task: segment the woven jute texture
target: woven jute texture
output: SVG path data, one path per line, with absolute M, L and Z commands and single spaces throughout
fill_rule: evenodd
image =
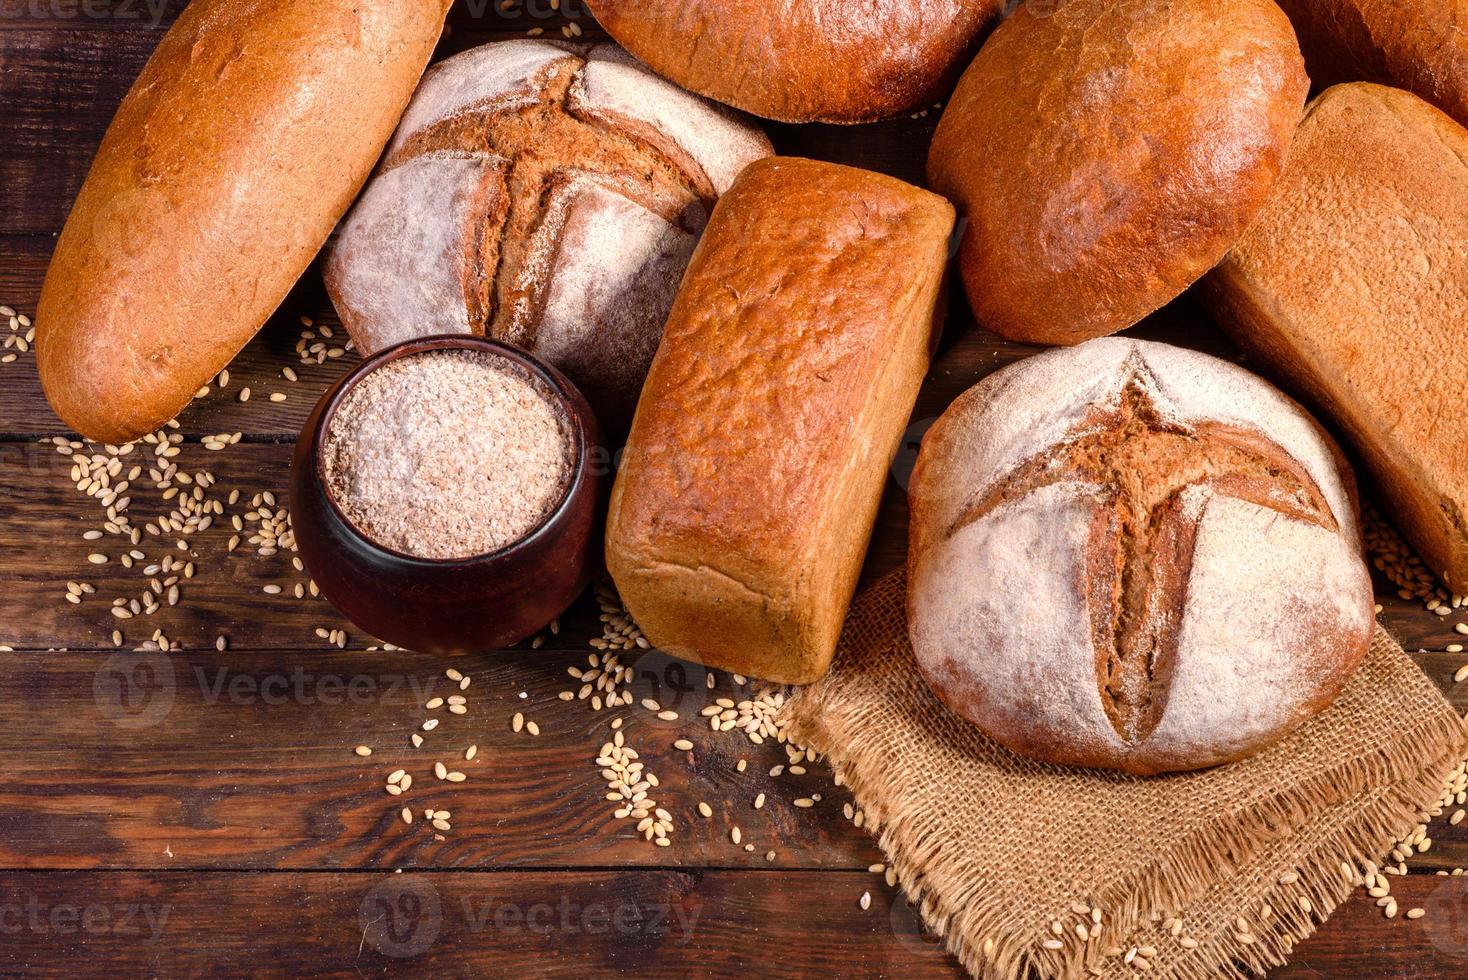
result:
M 792 739 L 826 755 L 854 795 L 922 918 L 973 975 L 999 978 L 1143 975 L 1114 950 L 1153 946 L 1148 977 L 1251 976 L 1279 964 L 1352 890 L 1346 871 L 1382 857 L 1439 800 L 1444 778 L 1465 752 L 1465 727 L 1445 699 L 1386 633 L 1378 629 L 1367 658 L 1335 703 L 1279 744 L 1243 762 L 1201 772 L 1148 778 L 1038 764 L 1010 753 L 946 710 L 922 681 L 907 639 L 901 572 L 874 584 L 854 605 L 831 673 L 798 694 L 785 715 Z M 1077 913 L 1081 904 L 1103 911 L 1098 937 L 1091 916 Z M 1177 937 L 1163 923 L 1174 916 L 1184 921 Z M 1084 941 L 1074 927 L 1083 922 L 1094 937 Z

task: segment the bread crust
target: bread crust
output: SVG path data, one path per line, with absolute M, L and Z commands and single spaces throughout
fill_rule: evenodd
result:
M 683 272 L 714 201 L 748 162 L 774 152 L 763 133 L 729 110 L 688 93 L 649 72 L 614 44 L 587 45 L 515 38 L 469 49 L 430 67 L 389 146 L 383 165 L 341 226 L 322 268 L 327 290 L 359 350 L 369 354 L 405 337 L 457 331 L 490 336 L 532 352 L 568 374 L 611 432 L 624 432 Z
M 1332 701 L 1365 654 L 1373 627 L 1373 594 L 1361 551 L 1353 484 L 1329 438 L 1294 402 L 1239 367 L 1193 352 L 1150 342 L 1104 339 L 1038 356 L 1003 369 L 959 397 L 925 437 L 912 480 L 909 562 L 909 630 L 917 661 L 931 687 L 950 708 L 1017 753 L 1055 763 L 1114 768 L 1140 774 L 1195 769 L 1243 758 L 1272 743 Z
M 787 683 L 808 683 L 826 672 L 859 573 L 889 465 L 908 420 L 941 324 L 944 270 L 954 211 L 944 199 L 889 177 L 817 161 L 776 157 L 753 163 L 720 200 L 689 267 L 643 391 L 611 500 L 607 532 L 607 564 L 623 600 L 650 642 L 669 653 L 727 670 Z
M 784 122 L 861 123 L 891 117 L 939 99 L 981 37 L 1001 17 L 1005 0 L 864 0 L 785 0 L 751 3 L 744 0 L 587 0 L 591 13 L 615 39 L 654 70 L 690 90 L 766 118 Z
M 1459 433 L 1463 379 L 1467 377 L 1468 267 L 1468 131 L 1411 93 L 1365 82 L 1331 87 L 1311 104 L 1272 202 L 1206 281 L 1203 293 L 1212 313 L 1237 342 L 1340 426 L 1364 458 L 1393 519 L 1430 567 L 1456 594 L 1468 590 L 1468 462 Z
M 1436 105 L 1462 125 L 1468 126 L 1468 0 L 1278 0 L 1294 25 L 1313 81 L 1318 89 L 1350 81 L 1368 81 L 1405 89 Z
M 1066 0 L 1060 4 L 1025 5 L 997 28 L 968 68 L 943 113 L 930 151 L 928 174 L 933 189 L 953 199 L 967 219 L 959 257 L 966 292 L 980 324 L 1011 340 L 1069 345 L 1126 328 L 1178 295 L 1219 260 L 1266 200 L 1304 106 L 1308 83 L 1290 24 L 1271 0 Z
M 390 0 L 368 4 L 333 0 L 195 0 L 166 34 L 121 105 L 103 140 L 56 246 L 37 310 L 37 361 L 46 396 L 61 419 L 89 438 L 116 444 L 136 438 L 172 418 L 253 336 L 305 270 L 371 171 L 438 39 L 449 0 Z

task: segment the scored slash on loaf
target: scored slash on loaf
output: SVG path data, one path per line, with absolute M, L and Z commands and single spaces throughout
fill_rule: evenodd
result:
M 1150 773 L 1206 767 L 1253 754 L 1329 703 L 1365 654 L 1373 623 L 1373 603 L 1348 472 L 1325 433 L 1290 400 L 1241 368 L 1210 357 L 1156 343 L 1106 339 L 1043 354 L 1001 370 L 960 397 L 927 434 L 912 478 L 908 616 L 914 653 L 932 688 L 952 709 L 1012 750 L 1047 761 Z
M 533 353 L 560 369 L 580 388 L 609 428 L 623 428 L 629 420 L 686 263 L 714 202 L 747 163 L 773 152 L 763 134 L 724 109 L 681 90 L 644 70 L 617 47 L 514 40 L 476 47 L 435 65 L 425 76 L 387 150 L 385 164 L 344 222 L 325 263 L 324 278 L 342 321 L 365 354 L 405 339 L 437 333 L 485 334 Z

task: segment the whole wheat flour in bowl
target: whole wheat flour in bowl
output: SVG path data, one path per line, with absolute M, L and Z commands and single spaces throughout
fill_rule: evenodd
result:
M 430 350 L 389 361 L 357 382 L 337 406 L 328 424 L 321 469 L 327 491 L 344 516 L 366 537 L 381 546 L 418 558 L 450 560 L 490 553 L 522 539 L 541 525 L 564 497 L 573 471 L 572 436 L 563 410 L 544 382 L 517 364 L 482 351 Z

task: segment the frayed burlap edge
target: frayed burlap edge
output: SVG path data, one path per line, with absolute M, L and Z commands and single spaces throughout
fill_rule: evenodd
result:
M 1357 884 L 1341 871 L 1379 860 L 1439 801 L 1445 778 L 1468 751 L 1464 725 L 1444 702 L 1445 712 L 1394 736 L 1381 750 L 1280 790 L 1270 806 L 1251 815 L 1227 814 L 1200 828 L 1191 841 L 1128 878 L 1097 890 L 1095 900 L 1125 936 L 1146 932 L 1155 909 L 1185 910 L 1225 875 L 1252 875 L 1255 881 L 1244 913 L 1268 905 L 1273 914 L 1252 924 L 1247 942 L 1224 920 L 1198 939 L 1198 948 L 1153 962 L 1152 976 L 1192 979 L 1217 976 L 1248 977 L 1283 964 L 1296 943 L 1312 934 Z M 798 691 L 785 712 L 790 738 L 823 754 L 862 808 L 908 899 L 918 906 L 923 922 L 974 977 L 1015 980 L 1034 976 L 1135 975 L 1116 958 L 1106 962 L 1095 944 L 1058 951 L 1043 949 L 1041 936 L 1014 934 L 1009 907 L 987 899 L 986 883 L 993 870 L 963 866 L 964 858 L 945 851 L 921 809 L 896 813 L 877 786 L 869 785 L 864 771 L 879 772 L 894 760 L 863 758 L 864 742 L 847 738 L 823 716 L 832 689 Z M 1283 863 L 1270 863 L 1269 844 L 1293 840 L 1299 853 Z M 1379 626 L 1372 644 L 1406 658 L 1399 647 Z M 858 603 L 852 614 L 869 618 L 892 614 L 892 609 Z M 962 886 L 929 887 L 935 869 L 948 880 L 961 879 Z M 1283 885 L 1278 879 L 1285 870 L 1295 870 L 1299 880 Z

